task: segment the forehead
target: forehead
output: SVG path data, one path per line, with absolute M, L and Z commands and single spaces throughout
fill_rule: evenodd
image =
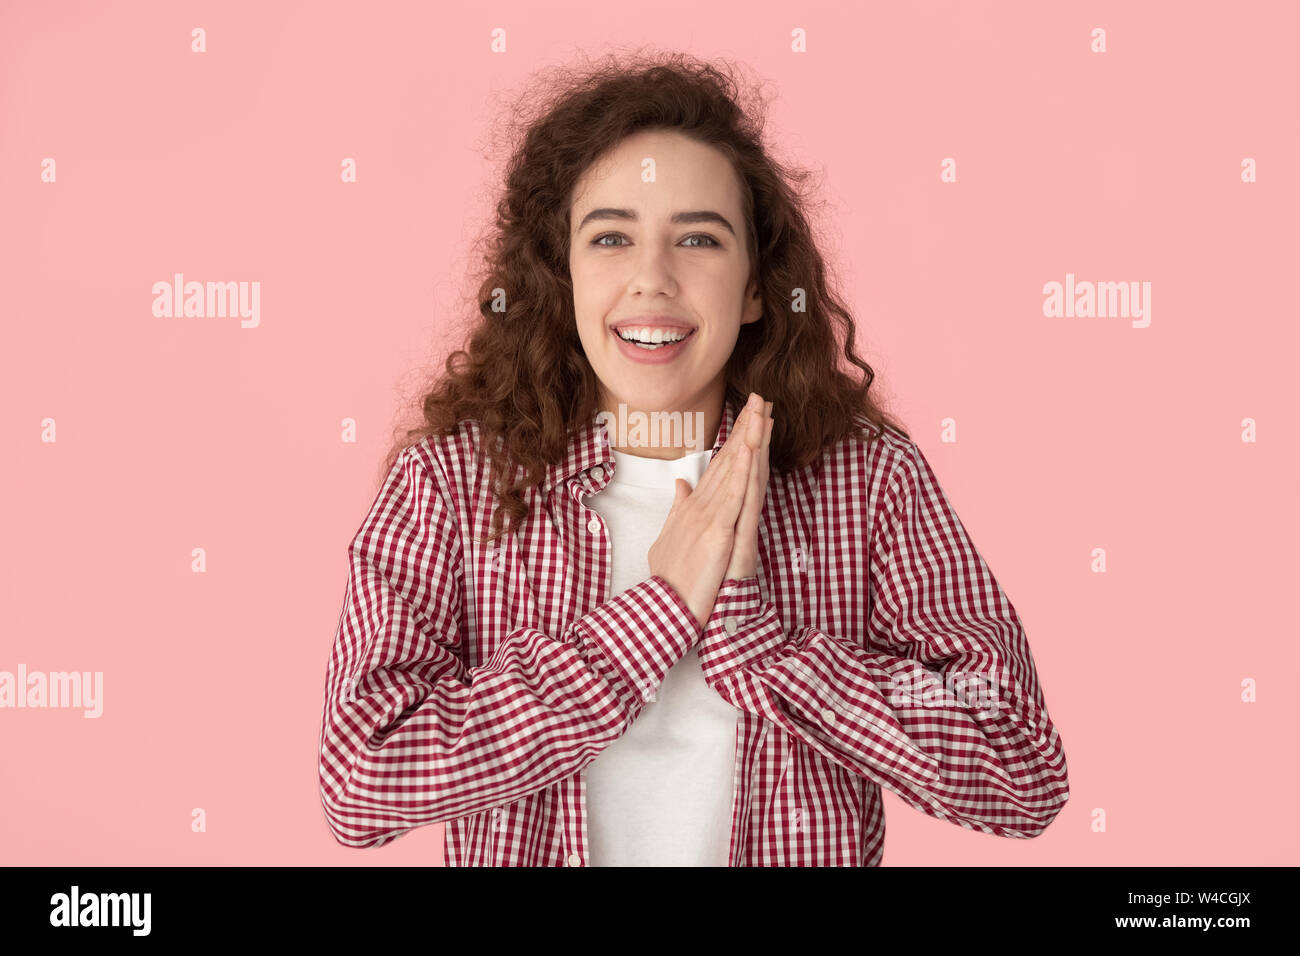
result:
M 654 130 L 635 133 L 625 138 L 589 166 L 575 184 L 570 211 L 580 213 L 595 206 L 615 205 L 657 213 L 667 213 L 679 207 L 725 207 L 725 211 L 735 214 L 740 212 L 740 185 L 731 162 L 716 148 L 673 131 Z

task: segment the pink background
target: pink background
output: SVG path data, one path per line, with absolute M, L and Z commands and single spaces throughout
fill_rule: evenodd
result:
M 640 43 L 741 60 L 771 83 L 771 133 L 788 158 L 822 171 L 828 244 L 870 363 L 1022 617 L 1068 760 L 1072 798 L 1045 835 L 1027 843 L 978 834 L 922 815 L 888 793 L 885 864 L 1297 864 L 1300 835 L 1289 797 L 1295 791 L 1297 632 L 1292 614 L 1297 528 L 1296 276 L 1300 100 L 1294 3 L 1112 3 L 738 4 L 726 11 L 694 1 L 637 6 L 508 2 L 477 4 L 10 3 L 0 13 L 0 252 L 5 530 L 0 670 L 104 672 L 104 716 L 85 720 L 79 710 L 0 710 L 0 862 L 16 864 L 439 864 L 443 827 L 424 827 L 377 851 L 343 849 L 328 833 L 319 801 L 315 762 L 325 668 L 344 595 L 347 545 L 371 503 L 399 401 L 452 343 L 471 241 L 494 182 L 480 150 L 492 133 L 494 93 L 513 90 L 539 67 Z M 151 284 L 177 272 L 201 281 L 261 281 L 261 322 L 153 317 Z M 1152 323 L 1042 316 L 1042 285 L 1078 279 L 1152 282 Z M 192 27 L 207 29 L 207 53 L 190 53 Z M 340 182 L 342 158 L 357 159 L 359 182 Z M 507 53 L 489 52 L 492 28 L 507 29 Z M 1090 52 L 1090 31 L 1106 28 L 1108 53 Z M 1242 158 L 1257 160 L 1258 183 L 1241 182 Z M 790 52 L 794 27 L 808 31 L 808 52 Z M 944 157 L 956 159 L 958 182 L 939 181 Z M 190 571 L 194 547 L 207 549 L 207 573 Z M 57 161 L 57 184 L 40 181 L 44 158 Z M 358 422 L 357 443 L 340 440 L 343 418 Z M 57 420 L 57 443 L 40 441 L 44 418 Z M 1106 549 L 1107 573 L 1091 571 L 1092 549 Z M 1241 441 L 1243 418 L 1257 421 L 1258 442 Z M 1245 678 L 1258 682 L 1258 702 L 1240 701 Z M 959 442 L 941 441 L 945 418 L 956 420 Z M 207 831 L 191 832 L 192 809 L 205 810 Z

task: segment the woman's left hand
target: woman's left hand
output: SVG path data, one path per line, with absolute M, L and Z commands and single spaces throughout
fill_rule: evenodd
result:
M 743 579 L 757 575 L 758 529 L 758 520 L 766 495 L 769 473 L 769 449 L 773 424 L 771 416 L 774 403 L 765 401 L 763 414 L 760 420 L 761 430 L 755 454 L 751 456 L 750 476 L 745 498 L 737 521 L 733 548 L 725 579 Z

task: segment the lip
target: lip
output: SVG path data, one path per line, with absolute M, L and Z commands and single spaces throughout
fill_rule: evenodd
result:
M 670 320 L 666 323 L 652 321 L 648 319 L 624 320 L 611 326 L 609 332 L 620 351 L 629 360 L 642 364 L 665 364 L 673 361 L 683 353 L 694 339 L 695 327 L 684 324 L 679 324 L 681 320 Z M 646 350 L 635 344 L 623 340 L 616 330 L 624 326 L 686 330 L 690 333 L 680 342 L 651 350 Z

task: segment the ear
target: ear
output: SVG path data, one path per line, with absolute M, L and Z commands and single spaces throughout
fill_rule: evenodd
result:
M 759 320 L 762 312 L 762 300 L 756 285 L 752 281 L 746 291 L 747 296 L 742 313 L 740 324 L 749 324 Z

